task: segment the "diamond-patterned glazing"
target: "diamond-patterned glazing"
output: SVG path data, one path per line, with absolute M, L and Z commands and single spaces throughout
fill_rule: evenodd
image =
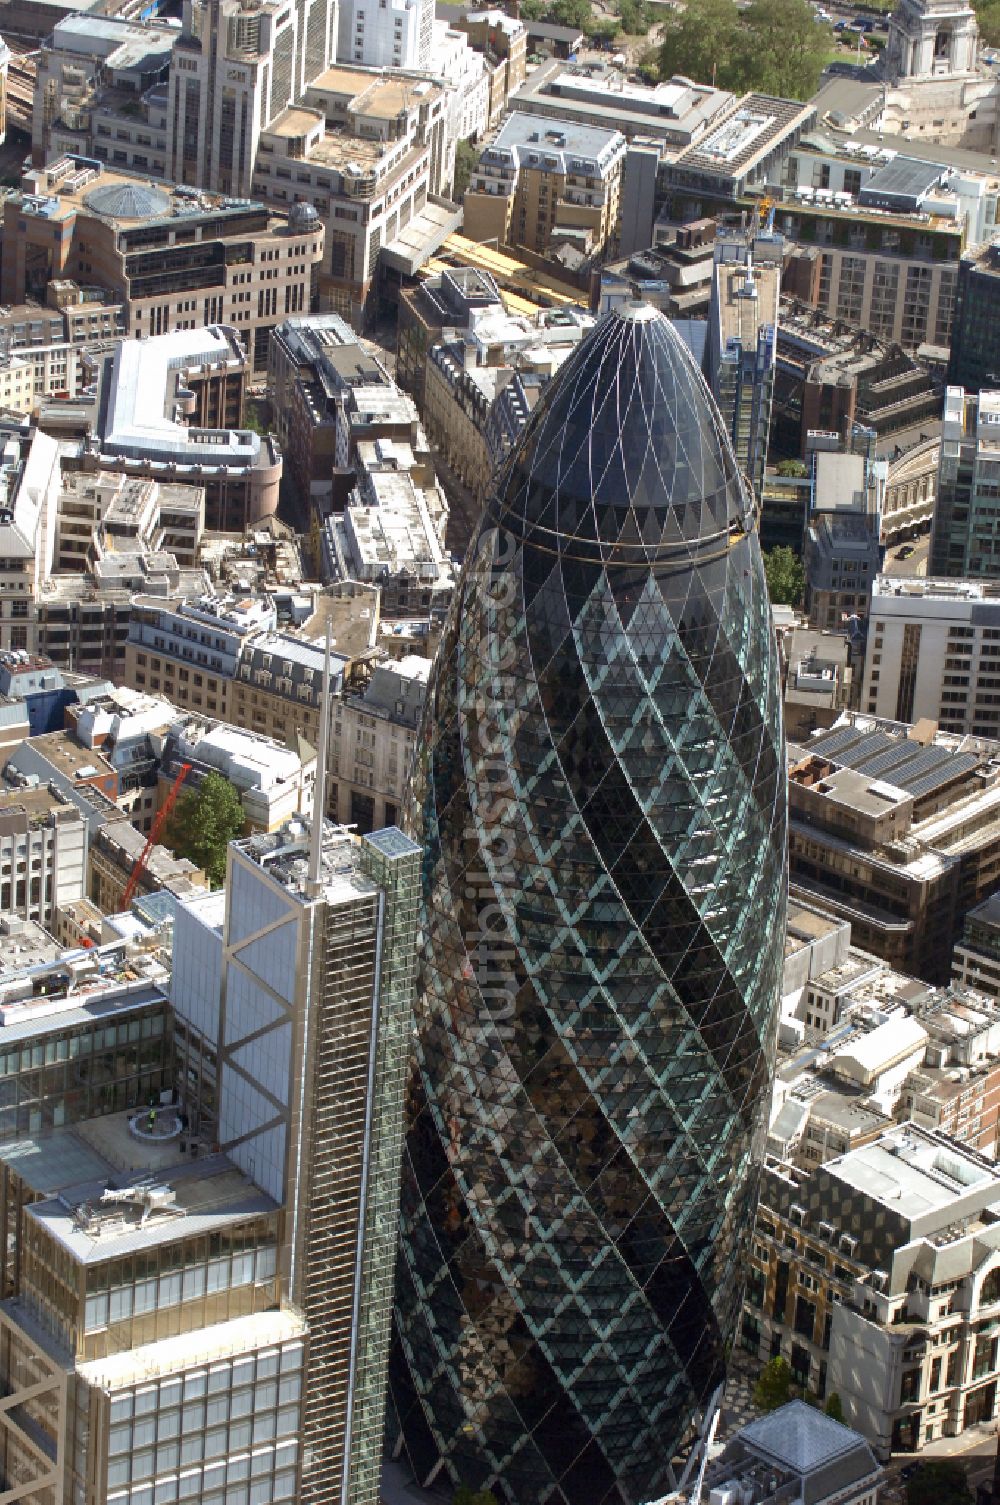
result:
M 432 677 L 408 821 L 424 848 L 418 1026 L 404 1163 L 392 1400 L 420 1478 L 443 1456 L 448 1475 L 521 1505 L 636 1505 L 666 1491 L 669 1465 L 694 1415 L 721 1379 L 738 1312 L 769 1096 L 785 905 L 785 799 L 778 663 L 752 506 L 710 397 L 683 344 L 659 313 L 637 308 L 608 314 L 549 386 L 520 447 L 501 472 L 470 554 Z

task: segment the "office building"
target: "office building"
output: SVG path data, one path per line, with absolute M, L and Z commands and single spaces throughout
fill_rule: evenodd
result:
M 3 1082 L 0 1115 L 0 1143 L 8 1144 L 27 1135 L 41 1134 L 93 1117 L 142 1107 L 172 1086 L 171 1012 L 166 992 L 170 974 L 154 955 L 122 942 L 93 947 L 84 955 L 66 956 L 58 943 L 45 955 L 26 941 L 27 922 L 10 916 L 2 921 L 3 962 L 0 966 L 0 1063 Z M 4 1296 L 11 1294 L 4 1280 Z
M 512 108 L 531 115 L 621 131 L 630 142 L 639 139 L 657 142 L 674 155 L 701 138 L 735 101 L 730 93 L 684 78 L 675 78 L 650 85 L 634 81 L 612 63 L 569 63 L 553 58 L 535 68 L 512 104 Z
M 268 380 L 274 411 L 274 430 L 290 473 L 300 492 L 325 513 L 333 502 L 337 481 L 337 501 L 342 507 L 356 455 L 353 450 L 348 409 L 352 388 L 385 388 L 389 397 L 394 384 L 377 352 L 362 342 L 339 314 L 329 313 L 286 319 L 274 329 L 269 353 Z
M 277 626 L 273 605 L 269 600 L 240 602 L 230 596 L 206 596 L 196 601 L 163 601 L 150 597 L 137 599 L 129 627 L 125 673 L 128 684 L 139 690 L 153 694 L 164 693 L 175 705 L 226 720 L 229 685 L 235 674 L 243 644 L 255 631 L 270 630 Z
M 295 0 L 289 8 L 266 0 L 248 7 L 237 0 L 185 0 L 183 24 L 174 49 L 166 108 L 169 149 L 167 176 L 174 181 L 240 198 L 248 198 L 263 130 L 286 109 L 299 100 L 307 84 L 332 64 L 336 46 L 337 6 L 326 0 Z
M 232 845 L 226 892 L 177 911 L 172 986 L 181 1069 L 190 1085 L 192 1119 L 269 1198 L 286 1209 L 277 1261 L 282 1302 L 300 1313 L 309 1337 L 304 1387 L 310 1401 L 299 1422 L 298 1502 L 323 1505 L 334 1499 L 377 1505 L 397 1220 L 405 1067 L 409 1048 L 420 850 L 392 828 L 358 840 L 344 829 L 327 827 L 311 850 L 308 830 L 300 823 Z
M 450 92 L 433 78 L 339 66 L 315 78 L 299 103 L 276 116 L 262 134 L 251 189 L 256 196 L 286 209 L 304 200 L 326 228 L 323 257 L 315 279 L 321 309 L 338 313 L 358 329 L 374 314 L 379 259 L 400 252 L 401 264 L 410 267 L 407 251 L 416 258 L 410 273 L 461 223 L 458 209 L 435 200 L 452 192 L 454 141 L 449 138 Z
M 79 808 L 64 794 L 50 790 L 46 786 L 18 788 L 2 786 L 0 790 L 0 912 L 35 920 L 46 928 L 51 928 L 56 908 L 84 895 L 86 888 L 87 856 L 87 827 Z
M 407 427 L 417 414 L 412 400 L 396 390 L 353 390 L 348 418 L 357 457 L 357 479 L 341 514 L 331 513 L 323 522 L 323 577 L 339 584 L 353 582 L 378 587 L 382 621 L 443 615 L 449 604 L 455 583 L 455 569 L 444 543 L 448 506 L 436 478 L 423 432 L 418 428 L 417 442 L 386 437 L 362 437 L 366 431 Z
M 499 303 L 487 310 L 471 307 L 465 324 L 443 332 L 444 338 L 427 351 L 421 409 L 428 436 L 445 465 L 472 494 L 475 510 L 482 506 L 495 470 L 516 443 L 543 388 L 592 327 L 595 320 L 581 309 L 545 311 L 533 316 L 506 313 Z
M 184 716 L 172 720 L 166 731 L 157 774 L 159 804 L 163 803 L 184 764 L 190 767 L 184 783 L 196 788 L 209 773 L 221 774 L 238 792 L 248 832 L 271 832 L 285 825 L 290 819 L 312 816 L 317 751 L 300 738 L 295 748 L 256 732 L 239 729 L 218 721 L 196 716 Z
M 994 738 L 1000 729 L 1000 671 L 994 667 L 1000 657 L 1000 590 L 993 582 L 950 579 L 902 579 L 882 575 L 873 584 L 860 708 L 887 719 L 905 721 L 934 720 L 946 731 Z
M 40 416 L 40 426 L 58 429 L 76 421 L 92 439 L 102 469 L 142 479 L 161 479 L 204 487 L 205 525 L 212 529 L 241 533 L 276 512 L 282 465 L 280 450 L 270 436 L 241 427 L 243 402 L 250 362 L 236 329 L 218 324 L 204 327 L 192 320 L 192 327 L 143 339 L 117 341 L 94 361 L 93 399 L 77 416 L 50 405 Z
M 434 0 L 392 0 L 384 7 L 372 0 L 343 0 L 338 9 L 337 59 L 342 63 L 367 67 L 390 67 L 404 69 L 429 69 L 433 62 L 432 48 L 434 15 Z
M 376 665 L 365 688 L 347 686 L 341 699 L 333 702 L 333 720 L 330 731 L 330 776 L 327 783 L 327 812 L 364 833 L 398 822 L 411 781 L 418 732 L 426 698 L 431 659 L 408 654 L 397 661 Z
M 508 116 L 491 144 L 481 154 L 464 197 L 464 233 L 473 240 L 495 239 L 499 246 L 522 247 L 541 256 L 550 256 L 562 245 L 570 245 L 586 261 L 601 254 L 613 238 L 618 223 L 626 141 L 616 127 L 584 126 L 520 112 Z
M 928 568 L 930 576 L 995 579 L 1000 576 L 1000 392 L 983 390 L 976 396 L 967 393 L 962 387 L 948 386 L 945 396 L 937 491 Z
M 790 294 L 782 303 L 778 334 L 772 446 L 772 456 L 804 458 L 808 454 L 810 433 L 817 430 L 849 437 L 855 424 L 875 432 L 880 450 L 889 453 L 897 441 L 903 448 L 914 446 L 924 423 L 932 440 L 941 411 L 941 384 L 926 365 L 894 344 L 874 338 L 864 329 L 842 325 L 837 320 L 804 305 Z M 908 514 L 907 521 L 929 522 L 933 504 L 933 493 L 916 512 Z M 784 285 L 788 287 L 787 266 Z
M 98 145 L 107 159 L 159 178 L 167 169 L 166 109 L 167 81 L 176 31 L 150 18 L 143 23 L 117 16 L 80 13 L 61 16 L 53 12 L 32 66 L 26 59 L 22 65 L 34 84 L 26 112 L 32 147 L 31 160 L 36 167 L 66 152 L 94 159 Z
M 952 950 L 965 914 L 990 894 L 1000 878 L 1000 764 L 996 742 L 969 743 L 927 721 L 912 726 L 851 711 L 829 730 L 818 732 L 794 752 L 789 778 L 791 886 L 796 899 L 852 924 L 855 945 L 906 973 L 942 983 L 949 976 Z
M 705 374 L 732 443 L 738 464 L 749 480 L 758 502 L 762 496 L 767 459 L 774 380 L 783 242 L 780 237 L 768 232 L 749 235 L 717 230 L 705 357 Z
M 966 914 L 961 935 L 954 945 L 952 960 L 952 976 L 956 984 L 971 988 L 996 1000 L 1000 1000 L 1000 899 L 992 895 Z
M 657 232 L 656 244 L 636 244 L 624 260 L 603 266 L 600 272 L 600 311 L 604 312 L 616 302 L 638 298 L 660 308 L 672 321 L 705 319 L 709 312 L 715 275 L 715 245 L 717 226 L 712 218 Z M 628 230 L 623 211 L 621 249 L 628 249 Z M 645 237 L 639 234 L 635 239 L 640 242 Z M 627 173 L 632 164 L 628 158 Z
M 608 313 L 549 384 L 481 520 L 430 684 L 409 817 L 428 843 L 422 878 L 419 1024 L 404 1175 L 392 1393 L 402 1441 L 419 1480 L 461 1481 L 521 1505 L 560 1496 L 569 1505 L 657 1497 L 673 1486 L 672 1457 L 722 1383 L 757 1186 L 754 1160 L 770 1090 L 770 1052 L 782 963 L 785 880 L 785 780 L 777 654 L 750 498 L 699 371 L 671 325 L 649 306 Z M 735 734 L 722 704 L 723 684 L 737 685 L 746 711 Z M 685 810 L 704 797 L 713 820 L 693 831 Z M 747 645 L 743 664 L 719 645 L 738 639 Z M 448 1251 L 462 1248 L 471 1262 L 450 1265 Z
M 204 193 L 168 182 L 152 183 L 139 169 L 129 172 L 112 165 L 105 148 L 96 159 L 64 154 L 25 175 L 23 192 L 9 196 L 4 203 L 4 242 L 10 253 L 4 256 L 0 286 L 4 303 L 21 304 L 29 297 L 44 301 L 50 283 L 61 278 L 101 288 L 122 306 L 128 335 L 153 335 L 217 324 L 233 326 L 245 348 L 252 372 L 266 373 L 268 333 L 286 315 L 309 310 L 312 278 L 323 257 L 324 228 L 309 208 L 275 210 L 242 194 L 242 201 L 221 198 L 217 188 Z M 184 220 L 184 235 L 177 234 L 178 215 Z
M 491 128 L 497 125 L 513 97 L 519 93 L 526 78 L 527 35 L 524 21 L 496 8 L 465 12 L 449 18 L 451 26 L 465 34 L 473 47 L 485 57 L 489 78 L 488 124 Z
M 866 1437 L 880 1460 L 995 1419 L 998 1374 L 997 1341 L 988 1321 L 1000 1293 L 1000 1227 L 990 1209 L 1000 1195 L 996 1163 L 943 1134 L 908 1124 L 892 1128 L 877 1140 L 807 1171 L 772 1160 L 765 1168 L 748 1280 L 742 1335 L 742 1346 L 759 1357 L 780 1353 L 788 1359 L 797 1381 L 822 1396 L 839 1395 L 847 1421 Z
M 1000 385 L 1000 341 L 997 334 L 997 320 L 1000 315 L 1000 242 L 991 238 L 965 250 L 959 265 L 948 377 L 950 382 L 974 392 Z
M 750 191 L 769 182 L 774 171 L 816 122 L 815 106 L 751 93 L 740 98 L 713 127 L 686 146 L 662 171 L 659 190 L 665 200 L 665 214 L 675 223 L 685 223 L 724 212 L 732 213 L 742 200 L 749 202 Z M 785 234 L 785 226 L 779 222 L 775 227 Z
M 806 528 L 804 562 L 806 577 L 806 605 L 810 626 L 820 629 L 839 629 L 852 617 L 867 617 L 872 585 L 882 564 L 883 552 L 879 542 L 879 517 L 877 513 L 846 509 L 816 514 Z M 834 459 L 856 460 L 863 471 L 865 463 L 861 456 L 833 456 Z

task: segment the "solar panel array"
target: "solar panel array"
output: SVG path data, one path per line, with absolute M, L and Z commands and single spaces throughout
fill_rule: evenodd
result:
M 918 798 L 953 781 L 975 768 L 981 759 L 974 753 L 958 752 L 939 746 L 925 746 L 918 742 L 879 731 L 862 731 L 853 725 L 836 728 L 809 741 L 808 750 L 861 773 L 887 782 Z

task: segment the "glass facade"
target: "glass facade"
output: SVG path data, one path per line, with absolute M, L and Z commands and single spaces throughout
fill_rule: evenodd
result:
M 666 1492 L 671 1458 L 720 1381 L 737 1320 L 769 1100 L 785 906 L 785 794 L 778 661 L 752 507 L 703 379 L 671 326 L 649 308 L 609 313 L 549 385 L 520 445 L 500 473 L 467 561 L 430 686 L 408 819 L 424 845 L 416 1046 L 409 1096 L 392 1374 L 393 1421 L 422 1481 L 443 1456 L 446 1476 L 523 1505 L 635 1505 Z

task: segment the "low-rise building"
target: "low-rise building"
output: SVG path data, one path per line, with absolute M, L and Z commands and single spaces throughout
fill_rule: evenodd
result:
M 751 1499 L 755 1505 L 783 1505 L 792 1500 L 810 1501 L 810 1505 L 876 1505 L 884 1475 L 866 1438 L 803 1401 L 797 1399 L 744 1426 L 728 1439 L 720 1455 L 713 1457 L 696 1490 L 690 1486 L 677 1496 L 677 1505 L 698 1505 L 707 1498 L 709 1505 L 723 1505 L 723 1501 Z
M 282 211 L 256 201 L 226 199 L 102 165 L 100 147 L 89 157 L 65 155 L 26 175 L 23 191 L 4 203 L 4 242 L 10 249 L 0 270 L 0 295 L 6 303 L 21 304 L 28 296 L 43 300 L 50 280 L 64 278 L 103 288 L 123 306 L 127 334 L 155 335 L 221 323 L 237 330 L 252 374 L 266 373 L 269 331 L 285 316 L 309 309 L 313 271 L 323 259 L 324 230 L 314 211 L 296 209 L 292 199 Z M 176 235 L 177 215 L 184 217 L 185 235 Z
M 273 831 L 294 818 L 312 815 L 316 762 L 316 750 L 300 739 L 296 748 L 263 735 L 200 717 L 190 716 L 174 720 L 167 729 L 158 774 L 159 789 L 162 805 L 184 764 L 190 767 L 183 783 L 196 788 L 208 773 L 215 772 L 226 778 L 238 792 L 245 817 L 247 835 L 256 831 Z
M 765 1167 L 749 1272 L 741 1341 L 753 1354 L 784 1354 L 797 1380 L 821 1396 L 838 1394 L 846 1419 L 866 1436 L 877 1456 L 886 1459 L 891 1451 L 915 1451 L 928 1443 L 995 1419 L 1000 1362 L 992 1321 L 1000 1294 L 1000 1226 L 992 1210 L 1000 1198 L 1000 1173 L 993 1161 L 943 1134 L 910 1123 L 894 1128 L 872 1142 L 807 1171 L 772 1160 Z
M 878 576 L 873 584 L 860 706 L 879 717 L 904 721 L 932 720 L 948 731 L 992 738 L 1000 732 L 1000 584 L 988 581 Z
M 791 750 L 789 843 L 791 892 L 806 903 L 852 923 L 855 944 L 901 971 L 934 981 L 947 980 L 952 951 L 965 915 L 1000 883 L 1000 749 L 995 742 L 974 742 L 939 732 L 933 722 L 910 726 L 851 712 L 829 730 L 815 733 L 804 746 Z
M 793 630 L 785 650 L 787 665 L 784 700 L 786 736 L 793 743 L 808 737 L 817 729 L 832 726 L 849 703 L 852 681 L 849 644 L 843 635 L 835 631 L 798 628 Z
M 521 247 L 542 257 L 549 257 L 562 245 L 569 245 L 586 260 L 604 253 L 617 231 L 626 144 L 624 136 L 614 127 L 581 126 L 576 123 L 518 112 L 509 116 L 490 145 L 481 154 L 464 198 L 464 231 L 470 238 L 482 241 L 495 238 L 499 246 Z
M 56 908 L 84 894 L 86 890 L 87 852 L 87 825 L 79 808 L 65 795 L 41 785 L 36 787 L 0 788 L 0 912 L 35 921 L 50 929 Z
M 162 845 L 156 844 L 146 853 L 146 838 L 123 816 L 119 819 L 106 821 L 95 833 L 89 849 L 87 867 L 87 894 L 105 916 L 118 913 L 136 865 L 145 853 L 143 865 L 137 878 L 136 894 L 150 894 L 165 890 L 179 899 L 188 898 L 208 887 L 205 876 L 190 859 L 177 857 Z
M 93 406 L 82 414 L 84 431 L 93 435 L 101 469 L 134 477 L 204 486 L 206 524 L 210 529 L 241 532 L 276 512 L 282 464 L 280 451 L 272 438 L 241 427 L 249 362 L 236 329 L 216 324 L 205 327 L 192 318 L 189 327 L 143 339 L 117 342 L 94 362 Z M 74 413 L 48 406 L 39 417 L 40 426 L 61 430 L 74 423 Z
M 953 949 L 952 962 L 952 976 L 955 984 L 973 989 L 993 999 L 1000 1000 L 1000 894 L 991 894 L 965 916 L 962 932 Z
M 928 564 L 929 576 L 1000 579 L 1000 530 L 997 497 L 1000 492 L 1000 439 L 996 436 L 1000 418 L 1000 392 L 984 389 L 975 397 L 960 386 L 948 386 L 945 395 L 937 491 Z

